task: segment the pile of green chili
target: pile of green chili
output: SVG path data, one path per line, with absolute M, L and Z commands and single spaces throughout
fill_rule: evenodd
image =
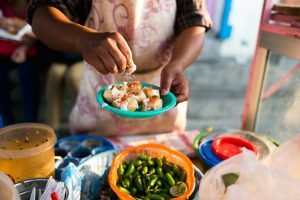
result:
M 118 176 L 117 187 L 123 192 L 129 194 L 138 200 L 140 199 L 145 200 L 166 200 L 183 195 L 187 191 L 187 187 L 185 183 L 186 177 L 186 172 L 180 167 L 178 165 L 167 162 L 166 158 L 158 159 L 160 158 L 151 158 L 150 156 L 142 155 L 136 159 L 129 162 L 124 162 L 119 166 L 118 171 Z

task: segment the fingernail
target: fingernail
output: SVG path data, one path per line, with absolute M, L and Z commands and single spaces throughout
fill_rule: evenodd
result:
M 163 89 L 162 91 L 161 89 L 161 94 L 164 95 L 165 95 L 169 92 L 167 90 Z

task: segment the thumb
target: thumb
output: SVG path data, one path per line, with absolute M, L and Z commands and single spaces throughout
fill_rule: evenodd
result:
M 161 95 L 167 95 L 169 93 L 171 86 L 173 78 L 172 76 L 166 73 L 162 73 L 161 78 Z

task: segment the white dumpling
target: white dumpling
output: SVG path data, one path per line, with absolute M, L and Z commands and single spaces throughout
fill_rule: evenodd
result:
M 143 102 L 141 110 L 144 111 L 160 110 L 162 108 L 163 104 L 163 102 L 161 98 L 157 96 L 152 96 L 152 97 L 145 99 Z
M 105 91 L 104 90 L 103 97 L 108 103 L 112 103 L 115 100 L 119 98 L 124 96 L 126 93 L 127 89 L 125 85 L 114 84 L 109 86 L 108 87 Z

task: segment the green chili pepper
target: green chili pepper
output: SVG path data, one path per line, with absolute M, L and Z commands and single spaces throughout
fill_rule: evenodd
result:
M 139 160 L 144 161 L 148 161 L 149 157 L 146 155 L 141 155 L 137 158 L 139 158 Z
M 169 193 L 169 189 L 167 188 L 163 188 L 162 190 L 161 188 L 161 193 Z M 168 185 L 168 187 L 169 187 L 169 186 Z
M 136 176 L 135 179 L 135 184 L 138 190 L 141 192 L 144 190 L 143 187 L 142 180 L 140 176 Z
M 170 173 L 169 171 L 168 173 L 165 174 L 167 175 L 165 175 L 168 182 L 170 186 L 176 185 L 175 184 L 175 182 L 171 174 Z
M 139 160 L 135 160 L 134 163 L 135 166 L 139 166 L 143 164 L 143 161 Z
M 173 164 L 172 169 L 175 174 L 179 175 L 180 173 L 179 167 L 175 164 Z
M 161 159 L 157 158 L 155 160 L 157 167 L 162 167 L 163 165 L 163 161 Z
M 147 197 L 151 200 L 165 200 L 164 197 L 161 196 L 157 194 L 148 194 Z
M 162 186 L 162 183 L 160 179 L 158 181 L 157 179 L 156 185 L 161 186 Z
M 163 174 L 162 168 L 161 167 L 157 167 L 156 172 L 159 176 L 162 176 Z
M 148 177 L 151 179 L 157 178 L 159 177 L 155 174 L 153 174 Z
M 136 195 L 137 193 L 137 188 L 133 187 L 130 189 L 131 194 Z
M 172 198 L 169 194 L 163 193 L 159 193 L 160 196 L 164 197 L 165 200 L 168 200 Z
M 121 177 L 124 175 L 124 171 L 123 164 L 121 163 L 118 169 L 118 176 Z
M 158 178 L 156 177 L 152 179 L 151 179 L 149 184 L 148 187 L 153 187 L 155 184 Z
M 174 172 L 172 171 L 168 171 L 168 173 L 172 176 L 174 176 Z
M 151 159 L 148 160 L 148 165 L 150 166 L 154 166 L 155 164 L 155 162 Z
M 127 178 L 126 178 L 122 181 L 122 185 L 126 188 L 129 188 L 130 186 L 130 180 Z
M 128 169 L 127 169 L 125 174 L 124 177 L 125 178 L 132 174 L 135 170 L 135 167 L 133 162 L 131 162 L 128 167 Z
M 142 175 L 147 174 L 148 170 L 148 166 L 144 166 L 142 169 L 142 174 L 144 174 Z
M 180 175 L 179 176 L 179 181 L 185 181 L 186 176 L 186 172 L 185 171 L 181 171 Z
M 121 186 L 118 186 L 119 190 L 125 193 L 130 194 L 130 191 L 129 191 L 125 188 Z

